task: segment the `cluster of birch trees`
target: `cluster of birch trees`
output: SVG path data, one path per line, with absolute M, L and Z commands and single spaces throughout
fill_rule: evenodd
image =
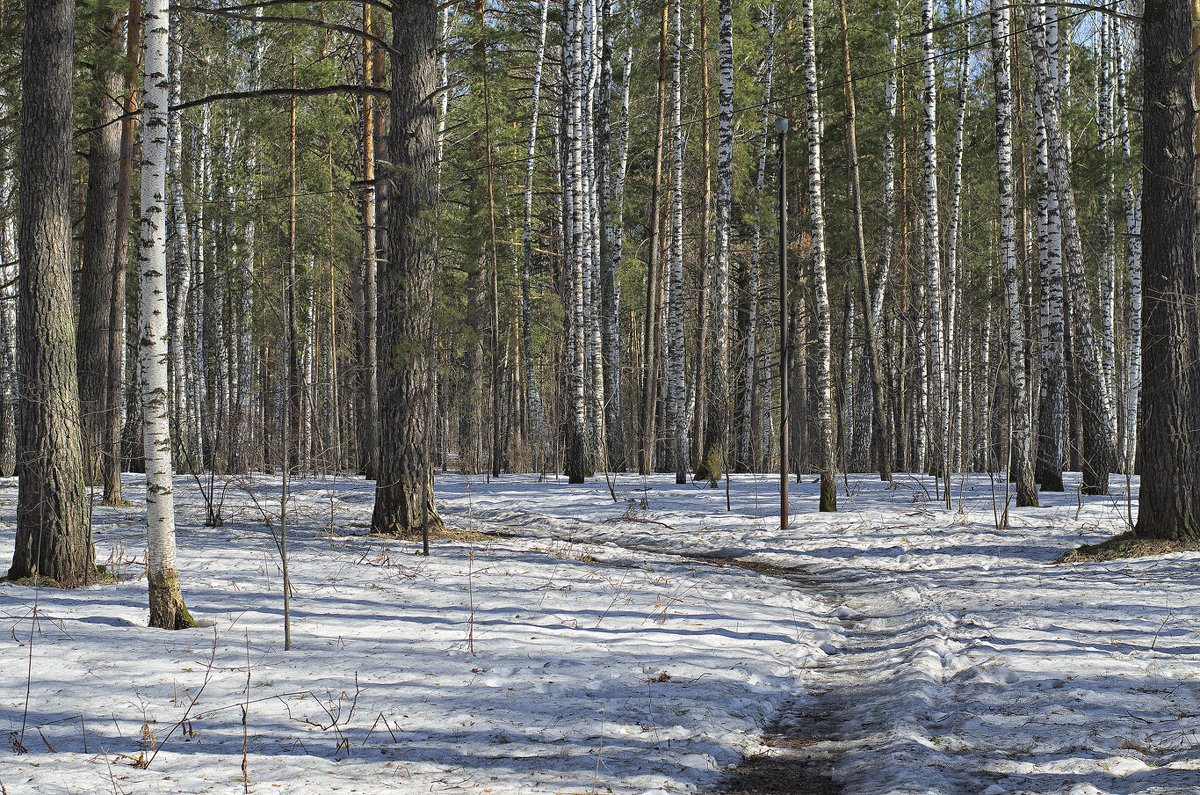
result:
M 780 349 L 789 348 L 790 472 L 820 472 L 822 510 L 835 510 L 838 472 L 927 471 L 947 485 L 957 472 L 1009 472 L 1019 505 L 1037 505 L 1038 490 L 1062 490 L 1064 469 L 1081 469 L 1084 493 L 1107 494 L 1109 474 L 1139 468 L 1142 366 L 1142 8 L 1133 0 L 1091 6 L 924 0 L 918 9 L 891 1 L 573 0 L 204 3 L 167 10 L 164 0 L 100 0 L 81 9 L 58 0 L 3 13 L 5 118 L 21 122 L 3 141 L 0 330 L 0 470 L 42 473 L 22 495 L 22 511 L 78 524 L 40 490 L 102 485 L 104 501 L 121 504 L 121 470 L 147 472 L 150 527 L 170 525 L 170 471 L 356 472 L 379 480 L 376 526 L 398 532 L 434 525 L 432 470 L 565 472 L 574 483 L 601 469 L 674 472 L 680 483 L 779 466 Z M 778 183 L 790 183 L 787 294 L 779 295 Z M 72 426 L 69 392 L 77 402 L 78 444 L 53 438 Z M 773 136 L 777 118 L 793 119 L 792 133 Z

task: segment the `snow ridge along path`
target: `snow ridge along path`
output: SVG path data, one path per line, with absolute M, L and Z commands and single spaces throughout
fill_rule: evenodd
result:
M 428 560 L 410 543 L 365 536 L 374 490 L 360 479 L 300 480 L 289 514 L 296 649 L 283 653 L 278 559 L 262 516 L 278 508 L 278 478 L 230 481 L 221 528 L 203 528 L 203 504 L 193 482 L 178 478 L 180 569 L 190 608 L 216 627 L 170 634 L 145 628 L 144 525 L 137 478 L 125 485 L 134 510 L 96 509 L 97 556 L 128 579 L 68 593 L 41 589 L 34 622 L 34 589 L 0 584 L 0 729 L 9 740 L 0 754 L 0 783 L 10 792 L 470 791 L 515 792 L 673 792 L 713 788 L 743 754 L 773 753 L 760 742 L 765 727 L 820 716 L 830 738 L 802 751 L 806 758 L 833 765 L 832 777 L 851 793 L 1185 793 L 1200 790 L 1198 558 L 1195 553 L 1072 567 L 1048 565 L 1062 550 L 1124 530 L 1124 497 L 1077 506 L 1072 479 L 1064 495 L 1043 495 L 1043 509 L 1011 509 L 1012 528 L 996 531 L 991 486 L 985 475 L 955 486 L 957 512 L 938 509 L 930 480 L 899 475 L 897 488 L 851 475 L 841 514 L 817 514 L 815 483 L 793 484 L 793 526 L 780 535 L 774 478 L 735 476 L 727 512 L 725 491 L 675 485 L 670 477 L 615 477 L 615 504 L 602 477 L 582 487 L 517 475 L 495 481 L 446 475 L 437 484 L 439 506 L 450 525 L 506 537 L 438 544 Z M 16 481 L 0 481 L 0 522 L 12 527 Z M 0 557 L 11 555 L 11 531 L 0 538 Z

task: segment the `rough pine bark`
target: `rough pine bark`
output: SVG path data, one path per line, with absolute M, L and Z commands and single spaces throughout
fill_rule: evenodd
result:
M 1193 48 L 1192 32 L 1200 21 L 1185 0 L 1146 0 L 1142 50 L 1144 77 L 1143 187 L 1145 204 L 1142 222 L 1144 311 L 1141 449 L 1142 474 L 1136 534 L 1144 537 L 1189 540 L 1200 538 L 1200 365 L 1200 277 L 1196 249 L 1196 111 L 1193 105 L 1195 72 L 1187 60 Z
M 114 65 L 118 51 L 119 27 L 114 14 L 103 23 L 112 33 L 108 48 L 96 54 L 92 74 L 100 98 L 91 120 L 93 129 L 89 134 L 87 193 L 82 228 L 77 348 L 81 417 L 84 432 L 85 476 L 89 482 L 98 482 L 103 429 L 103 413 L 109 357 L 109 320 L 112 289 L 112 267 L 116 252 L 117 187 L 121 137 L 121 106 L 115 99 L 120 93 L 120 72 Z
M 384 173 L 387 183 L 388 256 L 379 269 L 379 333 L 385 355 L 380 359 L 380 429 L 379 466 L 372 529 L 383 534 L 404 535 L 434 531 L 442 526 L 434 504 L 427 422 L 431 372 L 429 351 L 432 319 L 435 252 L 430 245 L 436 197 L 436 63 L 438 4 L 433 0 L 412 0 L 392 6 L 394 54 L 391 59 L 390 122 L 388 148 L 393 163 Z
M 88 584 L 94 568 L 94 551 L 84 481 L 73 317 L 69 301 L 63 299 L 71 294 L 71 149 L 75 4 L 70 0 L 48 0 L 25 5 L 22 49 L 18 251 L 19 255 L 18 341 L 19 431 L 17 446 L 18 501 L 15 546 L 9 578 L 39 577 L 66 588 Z

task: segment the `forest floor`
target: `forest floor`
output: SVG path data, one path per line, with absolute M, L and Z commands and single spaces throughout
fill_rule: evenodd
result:
M 615 476 L 615 500 L 601 475 L 581 487 L 533 476 L 440 477 L 436 493 L 447 524 L 467 534 L 436 541 L 430 558 L 418 557 L 419 543 L 367 535 L 374 489 L 359 478 L 298 480 L 289 510 L 292 648 L 284 651 L 282 583 L 277 546 L 279 479 L 261 476 L 214 482 L 224 524 L 204 527 L 204 504 L 194 479 L 177 478 L 179 567 L 190 609 L 216 626 L 171 633 L 147 628 L 143 496 L 138 475 L 125 480 L 132 509 L 94 508 L 97 559 L 121 580 L 71 592 L 0 584 L 0 792 L 601 792 L 738 791 L 816 793 L 1186 793 L 1200 790 L 1200 552 L 1055 566 L 1062 552 L 1127 530 L 1124 479 L 1113 478 L 1112 497 L 1077 502 L 1077 475 L 1038 509 L 1010 509 L 1010 528 L 997 530 L 1005 488 L 978 474 L 954 483 L 954 510 L 939 505 L 931 479 L 901 475 L 891 489 L 869 476 L 850 476 L 836 514 L 817 514 L 815 483 L 792 484 L 792 526 L 779 532 L 777 478 L 736 475 L 726 490 L 674 485 L 673 477 Z M 11 560 L 17 484 L 0 480 L 0 561 Z

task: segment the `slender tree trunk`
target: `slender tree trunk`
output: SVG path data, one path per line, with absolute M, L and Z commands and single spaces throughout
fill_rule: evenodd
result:
M 1064 354 L 1064 332 L 1061 227 L 1057 196 L 1050 182 L 1048 162 L 1049 153 L 1045 130 L 1043 97 L 1035 97 L 1036 151 L 1036 170 L 1041 188 L 1038 197 L 1039 256 L 1041 263 L 1041 375 L 1039 389 L 1037 459 L 1034 473 L 1043 491 L 1063 491 L 1063 444 L 1066 404 L 1066 376 Z M 1057 62 L 1057 25 L 1053 20 L 1057 10 L 1051 5 L 1045 10 L 1050 22 L 1046 28 L 1047 44 L 1052 70 Z
M 1019 298 L 1020 277 L 1017 260 L 1014 208 L 1012 151 L 1012 94 L 1010 86 L 1011 53 L 1009 39 L 1009 9 L 999 0 L 992 0 L 991 12 L 992 52 L 992 70 L 995 89 L 999 195 L 1001 272 L 1005 282 L 1005 307 L 1008 324 L 1009 405 L 1012 446 L 1009 459 L 1016 485 L 1016 503 L 1018 507 L 1039 505 L 1033 476 L 1029 397 L 1026 380 L 1024 319 Z
M 684 378 L 684 359 L 685 353 L 683 287 L 683 196 L 684 142 L 682 124 L 682 0 L 673 0 L 674 28 L 672 40 L 671 124 L 672 136 L 672 186 L 671 229 L 668 279 L 669 311 L 667 323 L 667 384 L 664 396 L 668 425 L 671 432 L 677 484 L 686 484 L 690 457 L 688 446 L 688 425 L 685 414 L 686 400 Z
M 1037 78 L 1035 89 L 1042 102 L 1048 147 L 1051 184 L 1058 198 L 1063 230 L 1063 257 L 1065 262 L 1066 286 L 1072 296 L 1072 337 L 1075 353 L 1073 360 L 1077 370 L 1078 401 L 1083 414 L 1082 429 L 1084 438 L 1082 490 L 1087 494 L 1108 494 L 1108 477 L 1116 462 L 1114 443 L 1115 424 L 1106 404 L 1100 349 L 1095 339 L 1090 320 L 1093 316 L 1091 294 L 1084 270 L 1083 251 L 1070 172 L 1070 157 L 1059 115 L 1058 98 L 1044 29 L 1032 10 L 1029 18 L 1033 44 L 1033 61 Z
M 703 178 L 703 193 L 700 220 L 698 255 L 699 286 L 696 303 L 699 329 L 697 340 L 691 401 L 694 409 L 692 428 L 692 440 L 697 459 L 704 450 L 708 400 L 708 371 L 705 357 L 709 354 L 710 342 L 709 282 L 712 269 L 709 261 L 711 256 L 710 243 L 713 198 L 712 191 L 711 120 L 708 42 L 707 0 L 699 0 L 701 110 L 701 142 Z
M 661 14 L 656 129 L 654 160 L 654 174 L 651 190 L 650 234 L 648 248 L 648 269 L 643 354 L 641 423 L 641 442 L 638 466 L 639 472 L 644 475 L 652 471 L 655 442 L 654 419 L 658 373 L 658 359 L 656 355 L 659 324 L 660 263 L 659 248 L 659 236 L 661 221 L 661 210 L 659 193 L 662 180 L 666 94 L 667 32 L 669 4 L 664 0 Z
M 803 0 L 803 51 L 805 79 L 809 172 L 808 176 L 809 210 L 811 225 L 813 277 L 817 318 L 817 420 L 820 439 L 820 511 L 836 511 L 835 457 L 832 406 L 831 361 L 832 355 L 830 310 L 827 279 L 823 204 L 821 147 L 822 127 L 817 74 L 816 45 L 813 0 Z
M 122 124 L 117 123 L 123 109 L 114 97 L 119 96 L 121 75 L 114 65 L 119 49 L 118 43 L 120 27 L 114 14 L 104 21 L 104 28 L 112 30 L 110 47 L 96 54 L 92 75 L 100 99 L 92 118 L 93 131 L 89 133 L 88 186 L 83 221 L 77 345 L 81 415 L 84 433 L 85 476 L 89 483 L 99 482 L 100 458 L 102 452 L 105 397 L 109 357 L 109 318 L 112 300 L 112 270 L 116 252 L 117 186 Z
M 84 481 L 74 331 L 70 303 L 63 298 L 71 294 L 71 149 L 75 4 L 66 0 L 48 0 L 25 5 L 22 51 L 18 250 L 20 259 L 18 316 L 20 413 L 17 454 L 18 494 L 16 538 L 10 578 L 40 577 L 64 588 L 87 584 L 93 573 L 94 553 Z
M 167 0 L 146 0 L 146 41 L 144 73 L 143 146 L 144 159 L 141 180 L 141 230 L 138 256 L 140 304 L 139 316 L 140 390 L 144 414 L 143 428 L 146 465 L 146 492 L 148 539 L 147 569 L 149 589 L 150 627 L 181 629 L 196 625 L 184 604 L 176 562 L 168 383 L 167 376 L 168 353 L 166 176 L 169 142 L 168 117 L 169 77 L 168 59 L 169 17 Z
M 378 374 L 376 328 L 378 241 L 376 169 L 375 157 L 376 115 L 374 97 L 365 93 L 362 100 L 363 128 L 363 178 L 366 185 L 362 204 L 363 226 L 362 311 L 359 321 L 359 386 L 362 391 L 358 423 L 359 472 L 371 480 L 376 477 L 379 459 Z M 363 39 L 363 83 L 373 85 L 374 46 L 370 40 Z M 378 34 L 377 26 L 372 22 L 370 4 L 363 2 L 363 29 Z
M 923 249 L 928 283 L 926 305 L 930 339 L 927 348 L 929 360 L 928 385 L 937 410 L 928 415 L 931 447 L 929 469 L 936 474 L 943 475 L 948 471 L 947 420 L 949 400 L 943 357 L 945 349 L 945 328 L 942 311 L 941 254 L 941 226 L 939 220 L 939 204 L 937 130 L 937 91 L 936 54 L 933 48 L 933 0 L 922 0 L 922 51 L 924 74 L 922 129 L 923 138 L 922 155 L 925 177 L 925 232 Z
M 730 294 L 733 181 L 733 105 L 734 101 L 732 0 L 719 0 L 720 31 L 718 45 L 719 67 L 716 226 L 715 233 L 716 257 L 713 269 L 713 312 L 715 321 L 710 352 L 707 406 L 703 451 L 696 474 L 698 479 L 707 479 L 713 487 L 726 470 L 730 417 L 729 372 L 731 320 Z
M 110 283 L 111 287 L 108 328 L 109 335 L 104 417 L 102 468 L 105 504 L 118 505 L 123 503 L 120 477 L 121 465 L 121 442 L 124 416 L 125 382 L 126 266 L 128 259 L 129 223 L 132 199 L 132 180 L 134 149 L 134 113 L 137 108 L 137 83 L 141 33 L 141 0 L 130 0 L 126 56 L 128 63 L 125 84 L 124 117 L 121 128 L 120 161 L 117 187 L 115 244 Z
M 845 0 L 839 0 L 839 14 L 841 23 L 844 89 L 846 101 L 845 134 L 849 165 L 851 198 L 854 214 L 855 252 L 864 317 L 863 330 L 871 385 L 872 423 L 877 437 L 875 445 L 877 469 L 882 482 L 892 480 L 889 460 L 886 427 L 887 409 L 883 378 L 883 368 L 876 324 L 873 320 L 873 299 L 869 276 L 864 229 L 862 193 L 856 137 L 856 112 Z

